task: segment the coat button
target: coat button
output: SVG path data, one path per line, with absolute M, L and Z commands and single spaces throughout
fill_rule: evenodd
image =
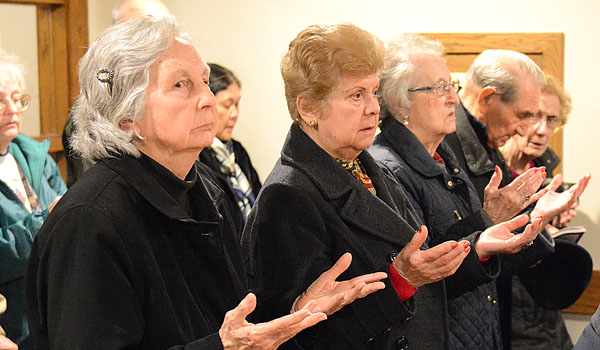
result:
M 396 340 L 396 349 L 400 350 L 404 350 L 408 349 L 408 339 L 404 336 L 402 336 Z
M 488 302 L 491 302 L 492 300 L 491 296 L 489 294 L 487 297 Z
M 454 185 L 452 181 L 448 181 L 447 183 L 448 187 L 452 187 Z
M 458 168 L 454 168 L 453 171 L 455 174 L 459 172 L 459 169 Z

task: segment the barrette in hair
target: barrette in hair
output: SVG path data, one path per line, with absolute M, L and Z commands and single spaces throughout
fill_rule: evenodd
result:
M 110 95 L 112 95 L 112 91 L 113 83 L 114 73 L 112 70 L 108 69 L 100 69 L 97 74 L 97 78 L 100 82 L 108 84 L 109 92 Z

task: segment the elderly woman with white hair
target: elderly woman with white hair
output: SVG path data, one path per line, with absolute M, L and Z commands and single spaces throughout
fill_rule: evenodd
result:
M 5 329 L 7 336 L 17 343 L 21 349 L 29 349 L 29 332 L 25 315 L 24 295 L 25 283 L 25 271 L 29 254 L 33 240 L 49 213 L 66 189 L 55 161 L 47 154 L 50 144 L 49 140 L 40 143 L 21 133 L 23 113 L 30 105 L 31 97 L 25 93 L 25 81 L 22 70 L 17 58 L 0 51 L 0 220 L 1 226 L 0 249 L 0 291 L 8 300 L 10 306 L 0 318 L 0 325 Z
M 34 349 L 41 349 L 273 349 L 303 329 L 321 321 L 347 303 L 381 288 L 385 274 L 373 274 L 342 282 L 334 281 L 350 264 L 350 255 L 345 255 L 299 297 L 305 308 L 272 321 L 255 325 L 245 320 L 257 304 L 254 294 L 247 294 L 246 278 L 234 227 L 224 203 L 223 193 L 208 176 L 207 168 L 195 162 L 201 150 L 211 144 L 216 132 L 217 116 L 214 97 L 209 88 L 209 68 L 192 45 L 180 33 L 171 16 L 130 21 L 110 27 L 92 45 L 80 62 L 81 92 L 74 109 L 76 131 L 72 145 L 84 156 L 98 162 L 71 188 L 50 216 L 34 243 L 27 273 L 27 303 Z
M 457 93 L 460 88 L 458 81 L 452 80 L 443 56 L 443 46 L 438 42 L 414 35 L 406 35 L 388 44 L 386 55 L 386 65 L 382 75 L 379 95 L 382 112 L 381 132 L 369 150 L 372 155 L 390 169 L 397 180 L 403 185 L 414 208 L 429 229 L 429 244 L 436 244 L 451 239 L 463 239 L 469 241 L 473 248 L 455 275 L 446 278 L 448 306 L 447 313 L 450 349 L 501 349 L 501 339 L 499 331 L 499 314 L 495 281 L 500 272 L 499 253 L 517 253 L 535 238 L 540 228 L 541 219 L 537 218 L 525 228 L 523 234 L 515 235 L 511 232 L 529 222 L 526 214 L 496 225 L 484 209 L 469 178 L 460 167 L 451 150 L 442 142 L 445 136 L 456 130 L 455 107 L 459 102 Z M 524 191 L 535 191 L 543 179 L 541 170 L 533 169 L 520 180 Z

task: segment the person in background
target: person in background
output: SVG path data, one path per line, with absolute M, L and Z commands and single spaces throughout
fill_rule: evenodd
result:
M 139 18 L 143 16 L 160 16 L 169 14 L 167 7 L 159 0 L 122 0 L 112 9 L 112 24 L 133 19 Z M 72 148 L 71 143 L 71 137 L 75 129 L 73 122 L 72 113 L 70 113 L 64 128 L 62 138 L 62 142 L 67 165 L 67 169 L 66 182 L 68 187 L 71 187 L 82 175 L 86 171 L 93 165 L 93 161 L 85 159 Z
M 574 350 L 593 350 L 600 349 L 600 305 L 594 314 L 591 319 L 590 323 L 586 326 L 573 349 Z
M 9 55 L 0 50 L 0 222 L 1 226 L 0 249 L 0 291 L 10 302 L 10 306 L 4 314 L 0 316 L 0 324 L 6 332 L 7 336 L 23 349 L 29 349 L 29 331 L 25 314 L 24 296 L 25 270 L 31 247 L 34 239 L 49 213 L 65 192 L 66 188 L 56 164 L 49 154 L 50 140 L 39 142 L 21 133 L 23 113 L 30 105 L 31 97 L 25 93 L 25 79 L 17 57 Z
M 533 208 L 527 209 L 531 217 L 543 217 L 542 227 L 544 227 L 558 215 L 572 206 L 583 192 L 590 180 L 590 176 L 584 176 L 570 189 L 561 193 L 555 191 L 562 184 L 562 177 L 556 176 L 544 190 L 544 194 L 539 198 L 513 191 L 514 180 L 511 184 L 509 176 L 505 176 L 509 171 L 498 148 L 502 146 L 515 134 L 525 136 L 529 127 L 535 122 L 535 117 L 538 111 L 541 88 L 544 84 L 544 74 L 534 62 L 524 54 L 509 50 L 485 50 L 473 62 L 467 72 L 465 87 L 460 95 L 462 103 L 456 107 L 456 132 L 446 136 L 444 140 L 456 156 L 461 168 L 466 171 L 487 213 L 492 217 L 496 217 L 495 222 L 507 220 L 520 212 L 523 206 L 534 204 Z M 554 253 L 554 240 L 544 229 L 523 253 L 501 256 L 501 274 L 497 280 L 498 298 L 503 349 L 510 350 L 511 318 L 510 313 L 512 276 L 519 274 L 538 261 Z M 543 293 L 552 294 L 557 289 L 541 288 Z M 489 201 L 489 197 L 498 197 L 501 201 Z
M 539 112 L 535 115 L 536 121 L 529 129 L 525 136 L 514 135 L 500 150 L 511 173 L 507 175 L 511 178 L 515 178 L 533 167 L 544 166 L 551 178 L 561 160 L 549 145 L 552 135 L 566 123 L 572 107 L 571 99 L 554 77 L 546 76 L 546 82 L 542 89 L 539 102 Z M 513 350 L 571 350 L 573 346 L 560 312 L 553 307 L 549 309 L 543 308 L 543 301 L 535 300 L 536 293 L 531 294 L 518 276 L 514 276 L 512 280 L 511 345 Z M 559 276 L 563 283 L 573 290 L 573 298 L 569 305 L 580 296 L 589 282 L 591 262 L 589 254 L 584 248 L 560 238 L 555 238 L 555 252 L 528 272 L 533 273 L 547 264 L 550 259 L 559 260 L 553 274 Z M 562 213 L 545 227 L 548 232 L 553 233 L 567 224 L 576 213 L 577 201 L 568 210 Z M 576 282 L 583 279 L 584 283 Z
M 27 308 L 34 348 L 38 350 L 71 349 L 274 349 L 301 330 L 320 322 L 344 305 L 384 287 L 380 281 L 386 273 L 371 274 L 340 282 L 335 279 L 350 265 L 351 257 L 347 253 L 297 296 L 303 307 L 290 314 L 291 302 L 284 317 L 258 324 L 245 320 L 256 306 L 256 296 L 247 293 L 247 281 L 236 233 L 223 199 L 223 193 L 206 175 L 207 167 L 197 161 L 199 153 L 214 140 L 218 120 L 215 98 L 209 88 L 209 68 L 170 15 L 122 22 L 107 29 L 90 47 L 79 63 L 80 93 L 74 108 L 75 130 L 73 146 L 83 157 L 97 161 L 60 201 L 35 239 L 27 271 Z
M 435 244 L 452 239 L 467 239 L 473 248 L 455 275 L 446 278 L 448 306 L 448 325 L 450 349 L 501 349 L 501 342 L 495 280 L 501 270 L 497 254 L 518 252 L 536 237 L 537 231 L 527 230 L 528 234 L 514 235 L 510 232 L 527 223 L 527 217 L 522 215 L 507 223 L 500 223 L 504 230 L 499 230 L 484 211 L 469 177 L 460 167 L 447 145 L 440 145 L 445 136 L 455 131 L 455 107 L 459 102 L 457 93 L 460 88 L 459 81 L 452 81 L 443 56 L 444 49 L 441 43 L 415 35 L 405 35 L 388 43 L 385 68 L 382 74 L 379 96 L 383 120 L 380 126 L 382 132 L 378 135 L 369 151 L 375 159 L 383 163 L 403 186 L 416 212 L 429 229 L 429 244 Z M 540 196 L 536 192 L 543 179 L 540 169 L 530 171 L 530 180 L 524 183 L 521 190 L 524 195 Z M 541 222 L 541 218 L 534 218 L 537 229 Z
M 248 154 L 240 142 L 232 138 L 232 133 L 239 116 L 239 108 L 241 83 L 239 79 L 228 69 L 217 64 L 209 63 L 210 73 L 211 91 L 215 95 L 219 117 L 216 136 L 211 146 L 206 148 L 200 153 L 199 160 L 209 166 L 220 179 L 221 187 L 226 191 L 226 195 L 231 203 L 232 214 L 240 218 L 235 222 L 241 235 L 243 226 L 261 188 L 261 183 Z

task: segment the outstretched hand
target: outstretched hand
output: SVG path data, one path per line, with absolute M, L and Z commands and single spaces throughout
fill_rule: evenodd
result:
M 522 234 L 514 234 L 511 232 L 528 223 L 528 215 L 522 214 L 509 221 L 495 225 L 482 232 L 475 244 L 475 249 L 480 259 L 485 259 L 495 254 L 511 254 L 518 253 L 525 246 L 534 240 L 543 227 L 542 224 L 542 218 L 535 218 L 525 229 Z
M 535 202 L 545 194 L 549 190 L 545 189 L 536 192 L 542 184 L 546 176 L 545 168 L 531 168 L 527 171 L 519 176 L 506 186 L 502 188 L 498 188 L 502 180 L 502 173 L 499 167 L 495 166 L 495 171 L 484 191 L 484 199 L 483 208 L 494 223 L 497 224 L 510 220 L 528 206 Z
M 340 282 L 335 280 L 351 265 L 352 257 L 350 253 L 344 253 L 331 268 L 322 274 L 297 298 L 292 307 L 292 312 L 303 309 L 313 312 L 320 312 L 330 315 L 357 299 L 362 298 L 378 290 L 385 288 L 385 284 L 381 280 L 386 278 L 387 274 L 383 272 L 378 272 L 359 276 L 349 280 Z
M 259 349 L 264 350 L 277 349 L 281 344 L 295 336 L 299 332 L 320 322 L 328 317 L 323 313 L 312 313 L 307 310 L 301 310 L 285 316 L 265 323 L 253 324 L 246 321 L 247 316 L 254 311 L 256 304 L 256 296 L 250 292 L 240 303 L 237 307 L 226 313 L 223 323 L 219 331 L 219 335 L 225 350 L 242 350 Z
M 566 191 L 559 193 L 555 191 L 562 183 L 563 178 L 561 174 L 554 177 L 548 186 L 546 187 L 547 191 L 539 200 L 536 204 L 531 214 L 531 215 L 536 217 L 540 216 L 543 217 L 542 227 L 544 227 L 548 224 L 558 215 L 570 209 L 578 200 L 585 190 L 591 179 L 591 175 L 584 176 L 573 186 Z
M 401 276 L 411 285 L 417 288 L 427 284 L 435 282 L 454 274 L 470 250 L 470 243 L 467 241 L 455 242 L 457 241 L 448 241 L 426 250 L 419 250 L 427 239 L 428 231 L 425 226 L 421 226 L 420 230 L 415 234 L 411 240 L 394 259 L 393 265 Z

